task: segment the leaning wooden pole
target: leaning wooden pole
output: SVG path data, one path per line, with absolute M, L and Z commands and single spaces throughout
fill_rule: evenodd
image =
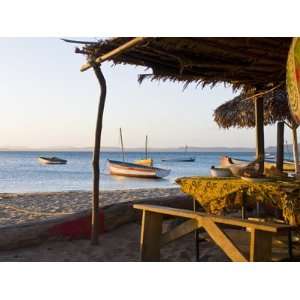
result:
M 100 98 L 98 108 L 95 136 L 95 140 L 93 158 L 93 192 L 92 213 L 91 236 L 91 241 L 92 245 L 98 245 L 99 227 L 99 195 L 100 173 L 100 169 L 99 165 L 100 159 L 101 137 L 102 130 L 103 116 L 104 109 L 105 105 L 106 93 L 106 81 L 99 65 L 93 65 L 94 72 L 99 82 L 100 88 Z
M 256 132 L 256 160 L 258 161 L 259 165 L 259 173 L 262 174 L 264 173 L 264 155 L 265 157 L 264 148 L 264 101 L 263 97 L 257 97 L 255 100 L 255 112 Z
M 283 171 L 284 152 L 284 122 L 278 122 L 277 125 L 277 143 L 276 162 L 276 168 L 281 171 Z

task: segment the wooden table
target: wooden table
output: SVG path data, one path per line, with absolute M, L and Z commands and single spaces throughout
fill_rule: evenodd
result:
M 164 245 L 200 228 L 204 229 L 210 237 L 224 252 L 232 261 L 240 262 L 255 261 L 270 261 L 272 252 L 272 234 L 289 232 L 293 226 L 283 224 L 267 223 L 217 216 L 188 210 L 152 205 L 138 204 L 133 206 L 143 212 L 140 245 L 140 255 L 141 261 L 160 261 L 160 248 Z M 247 229 L 250 233 L 249 256 L 247 257 L 227 235 L 222 229 L 222 225 L 227 225 Z M 164 216 L 171 216 L 184 218 L 186 221 L 168 232 L 162 234 L 162 224 Z

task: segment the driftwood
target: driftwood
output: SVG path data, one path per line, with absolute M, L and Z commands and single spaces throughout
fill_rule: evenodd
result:
M 81 212 L 42 221 L 30 222 L 23 224 L 4 226 L 0 226 L 0 250 L 7 250 L 30 246 L 38 244 L 50 239 L 62 239 L 67 237 L 57 235 L 55 236 L 48 234 L 54 226 L 68 222 L 78 220 L 82 218 L 91 216 L 91 210 L 86 210 Z M 181 196 L 175 196 L 154 198 L 150 198 L 128 202 L 114 204 L 103 208 L 104 214 L 105 232 L 111 231 L 125 224 L 133 222 L 140 222 L 141 218 L 141 213 L 133 208 L 133 204 L 148 204 L 170 206 L 170 207 L 186 209 L 192 209 L 192 199 L 185 195 Z

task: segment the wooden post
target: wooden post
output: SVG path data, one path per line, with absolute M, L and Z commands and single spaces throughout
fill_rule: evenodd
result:
M 93 158 L 93 192 L 92 213 L 91 236 L 91 245 L 98 245 L 99 225 L 99 193 L 100 173 L 99 166 L 100 156 L 101 138 L 103 118 L 103 114 L 104 110 L 106 95 L 106 82 L 100 67 L 98 64 L 98 66 L 94 65 L 93 67 L 94 71 L 99 83 L 100 87 L 100 98 L 98 108 L 97 120 L 96 125 L 95 140 Z
M 276 168 L 281 171 L 283 171 L 284 152 L 284 122 L 278 122 L 277 125 L 277 145 L 276 164 Z
M 162 214 L 157 213 L 143 210 L 142 224 L 141 235 L 140 253 L 141 257 L 140 256 L 141 261 L 160 261 L 160 242 L 162 230 L 162 224 L 163 218 Z
M 256 228 L 251 228 L 250 251 L 250 260 L 251 262 L 260 261 L 269 261 L 271 260 L 272 250 L 272 233 L 258 230 L 254 229 Z
M 259 172 L 261 175 L 264 171 L 264 102 L 263 97 L 257 97 L 255 100 L 255 112 L 256 132 L 256 158 L 259 163 Z
M 298 126 L 294 124 L 292 128 L 293 142 L 293 151 L 295 167 L 295 173 L 298 178 L 300 176 L 299 159 L 298 138 L 297 140 L 297 128 Z

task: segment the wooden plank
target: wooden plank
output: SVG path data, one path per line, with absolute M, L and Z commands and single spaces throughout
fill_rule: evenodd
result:
M 214 241 L 224 252 L 232 261 L 237 262 L 247 262 L 247 260 L 241 252 L 234 244 L 228 236 L 211 220 L 211 219 L 207 218 L 203 221 L 202 225 L 209 235 Z
M 144 38 L 142 37 L 136 37 L 122 45 L 95 59 L 95 63 L 98 64 L 102 63 L 104 61 L 122 53 L 126 50 L 127 50 L 135 46 L 144 40 Z M 82 72 L 87 70 L 92 67 L 92 64 L 88 62 L 88 63 L 85 64 L 81 66 L 80 71 Z
M 251 229 L 250 250 L 250 261 L 254 262 L 257 261 L 269 261 L 271 260 L 272 250 L 272 233 L 268 232 L 266 232 L 254 229 Z
M 163 215 L 157 213 L 143 210 L 142 225 L 141 233 L 140 248 L 140 257 L 141 261 L 160 261 L 160 240 L 162 229 L 162 223 Z
M 164 245 L 170 242 L 180 238 L 190 233 L 196 229 L 199 228 L 197 220 L 191 219 L 177 226 L 173 229 L 166 233 L 161 236 L 161 245 Z
M 152 205 L 142 204 L 136 204 L 133 208 L 138 209 L 145 210 L 167 215 L 186 218 L 193 219 L 197 219 L 201 223 L 203 218 L 209 218 L 213 221 L 217 223 L 230 225 L 247 228 L 246 227 L 259 229 L 260 230 L 272 232 L 280 232 L 285 231 L 290 229 L 291 227 L 290 225 L 273 223 L 252 221 L 222 216 L 211 215 L 206 213 L 196 212 L 190 210 L 182 209 L 178 209 L 169 207 Z

